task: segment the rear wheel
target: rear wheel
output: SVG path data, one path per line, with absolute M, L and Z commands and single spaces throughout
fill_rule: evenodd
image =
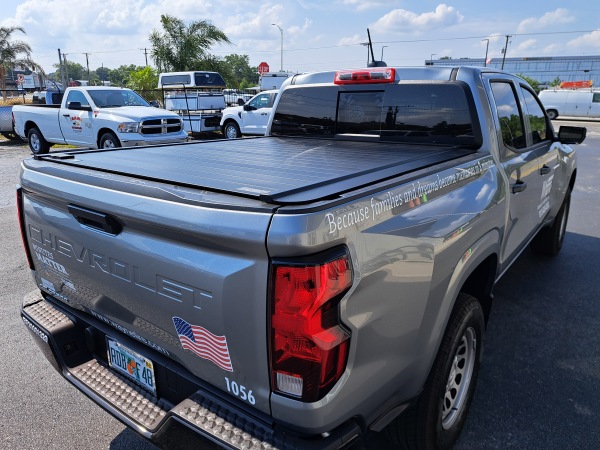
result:
M 561 250 L 566 232 L 570 206 L 571 193 L 568 191 L 558 212 L 551 226 L 546 227 L 541 229 L 531 242 L 530 247 L 535 254 L 546 256 L 556 256 Z
M 119 140 L 115 135 L 114 133 L 110 132 L 106 132 L 101 136 L 99 144 L 99 148 L 112 148 L 121 147 L 121 144 Z
M 547 115 L 549 119 L 553 120 L 557 118 L 558 116 L 558 112 L 555 110 L 551 109 L 547 111 Z
M 484 330 L 485 326 L 483 311 L 478 300 L 467 294 L 461 293 L 458 297 L 439 350 L 424 389 L 416 405 L 405 413 L 388 427 L 389 436 L 398 447 L 408 449 L 449 449 L 458 437 L 464 425 L 473 396 L 482 356 Z
M 28 135 L 28 143 L 31 150 L 33 154 L 37 155 L 44 154 L 48 153 L 50 147 L 48 143 L 43 136 L 38 128 L 34 127 L 29 130 Z
M 233 121 L 229 121 L 224 125 L 223 129 L 223 133 L 227 139 L 233 139 L 241 137 L 241 133 L 238 124 Z

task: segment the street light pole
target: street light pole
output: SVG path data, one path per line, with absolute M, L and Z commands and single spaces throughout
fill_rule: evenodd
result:
M 379 60 L 383 61 L 383 54 L 384 48 L 388 47 L 389 46 L 382 46 L 381 53 L 381 59 Z
M 283 71 L 283 29 L 278 25 L 274 23 L 272 25 L 277 27 L 280 31 L 281 37 L 281 47 L 280 66 L 280 71 Z
M 486 48 L 486 50 L 484 62 L 484 67 L 487 67 L 488 52 L 489 46 L 489 39 L 482 39 L 482 41 L 487 41 Z

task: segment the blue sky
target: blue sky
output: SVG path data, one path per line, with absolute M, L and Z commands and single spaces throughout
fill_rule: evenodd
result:
M 181 0 L 2 0 L 0 26 L 22 25 L 27 35 L 15 34 L 32 46 L 34 59 L 51 72 L 58 61 L 58 48 L 71 60 L 86 66 L 86 52 L 91 70 L 101 66 L 113 68 L 126 64 L 146 65 L 145 49 L 149 49 L 148 36 L 153 29 L 160 29 L 160 14 L 169 14 L 184 20 L 209 20 L 227 34 L 233 44 L 212 49 L 212 53 L 221 57 L 233 53 L 249 55 L 251 65 L 267 62 L 272 70 L 300 72 L 360 67 L 367 63 L 368 49 L 360 43 L 366 42 L 369 27 L 376 59 L 382 58 L 391 66 L 421 66 L 427 58 L 453 57 L 483 58 L 489 38 L 488 54 L 489 58 L 501 58 L 506 36 L 510 34 L 507 57 L 600 55 L 600 2 L 587 0 L 555 1 L 525 1 L 507 0 L 500 2 L 456 0 L 445 3 L 425 0 L 419 1 L 339 0 L 311 1 Z M 283 65 L 281 61 L 281 33 L 276 24 L 283 30 Z

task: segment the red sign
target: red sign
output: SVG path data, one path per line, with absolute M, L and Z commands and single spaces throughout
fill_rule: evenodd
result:
M 580 88 L 588 88 L 592 87 L 593 83 L 590 79 L 589 81 L 581 81 L 561 82 L 560 84 L 560 88 L 569 88 L 573 89 Z
M 268 73 L 270 69 L 268 64 L 265 62 L 261 62 L 258 66 L 258 73 L 262 74 L 264 73 Z

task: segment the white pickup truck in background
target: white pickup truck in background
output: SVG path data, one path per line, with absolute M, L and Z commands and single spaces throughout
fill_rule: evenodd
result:
M 184 142 L 189 138 L 183 127 L 182 119 L 176 113 L 153 107 L 133 90 L 115 87 L 78 86 L 66 89 L 61 105 L 14 105 L 13 112 L 15 132 L 21 137 L 28 140 L 31 151 L 35 154 L 46 154 L 52 144 L 68 144 L 85 147 L 104 148 Z
M 254 94 L 249 93 L 245 92 L 235 89 L 224 89 L 222 92 L 225 99 L 226 105 L 231 106 L 239 105 L 240 106 L 244 104 L 253 97 Z
M 239 138 L 243 135 L 265 135 L 270 116 L 276 99 L 280 90 L 269 90 L 257 94 L 242 106 L 229 107 L 223 110 L 223 115 L 221 121 L 221 127 L 223 135 L 229 139 Z

